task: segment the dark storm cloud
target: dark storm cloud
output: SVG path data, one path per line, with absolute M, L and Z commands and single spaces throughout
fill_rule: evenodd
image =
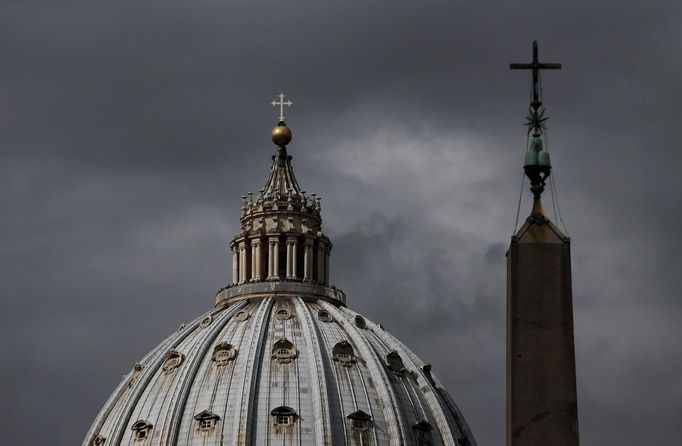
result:
M 363 2 L 199 2 L 159 1 L 113 2 L 3 2 L 0 31 L 0 166 L 2 319 L 0 443 L 77 445 L 122 373 L 177 326 L 210 308 L 215 290 L 229 280 L 226 243 L 238 229 L 239 196 L 262 187 L 272 149 L 268 134 L 276 115 L 267 103 L 282 89 L 295 101 L 288 120 L 296 135 L 291 150 L 301 186 L 322 194 L 326 229 L 335 243 L 332 259 L 333 281 L 347 292 L 350 306 L 382 324 L 433 365 L 462 409 L 481 446 L 504 442 L 504 253 L 514 224 L 524 138 L 522 123 L 527 101 L 528 73 L 509 72 L 506 64 L 530 59 L 530 41 L 539 39 L 541 59 L 564 63 L 564 70 L 543 75 L 553 157 L 564 219 L 573 239 L 574 292 L 581 434 L 584 444 L 673 445 L 681 435 L 682 367 L 679 350 L 680 198 L 679 105 L 682 99 L 681 8 L 673 2 L 503 2 Z

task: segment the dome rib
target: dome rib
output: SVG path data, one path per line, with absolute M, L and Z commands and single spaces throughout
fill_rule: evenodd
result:
M 182 385 L 174 407 L 169 428 L 168 443 L 174 445 L 177 441 L 178 435 L 188 397 L 196 376 L 201 365 L 204 360 L 209 349 L 232 317 L 236 314 L 238 310 L 245 306 L 245 302 L 239 305 L 235 305 L 229 308 L 206 328 L 206 332 L 199 343 L 196 344 L 197 352 L 190 357 L 188 353 L 188 358 L 183 370 L 185 373 L 182 380 Z
M 431 383 L 427 380 L 422 371 L 415 363 L 402 344 L 397 343 L 391 336 L 387 336 L 384 331 L 371 321 L 366 321 L 374 336 L 376 337 L 391 349 L 399 352 L 408 371 L 415 379 L 424 396 L 431 414 L 434 418 L 443 439 L 445 445 L 457 446 L 457 442 L 450 431 L 446 413 L 442 410 L 442 406 L 438 402 Z M 428 416 L 422 406 L 423 419 L 427 419 Z
M 456 426 L 462 436 L 468 438 L 469 446 L 475 446 L 477 445 L 473 436 L 459 409 L 441 383 L 435 376 L 432 375 L 433 385 L 424 374 L 422 367 L 418 366 L 418 363 L 423 363 L 416 355 L 399 340 L 372 322 L 368 321 L 373 330 L 374 335 L 385 339 L 395 349 L 403 353 L 402 357 L 408 359 L 408 363 L 412 365 L 412 371 L 422 378 L 422 382 L 418 384 L 422 390 L 426 389 L 430 389 L 435 400 L 431 400 L 429 407 L 432 413 L 442 413 L 444 417 L 444 427 L 439 421 L 438 426 L 440 433 L 449 431 L 443 428 L 448 426 L 447 420 L 449 417 L 442 409 L 441 399 L 445 403 Z M 343 309 L 350 314 L 351 310 Z
M 139 400 L 146 389 L 149 383 L 156 373 L 162 366 L 165 354 L 168 349 L 166 347 L 170 344 L 171 348 L 176 348 L 191 333 L 191 329 L 186 329 L 175 333 L 169 337 L 168 344 L 162 345 L 156 349 L 156 353 L 150 361 L 150 363 L 145 366 L 123 402 L 122 407 L 127 408 L 126 415 L 117 417 L 112 437 L 112 444 L 120 444 L 126 428 Z M 190 328 L 196 327 L 201 322 L 199 317 L 190 324 Z M 89 446 L 94 438 L 86 438 L 82 446 Z M 215 310 L 211 313 L 216 313 L 219 311 Z
M 372 347 L 368 344 L 364 337 L 352 323 L 345 318 L 343 314 L 333 305 L 327 302 L 321 302 L 321 304 L 338 322 L 350 337 L 353 343 L 358 349 L 359 353 L 364 357 L 371 374 L 375 377 L 374 381 L 377 387 L 378 395 L 383 407 L 386 418 L 391 444 L 396 445 L 404 445 L 406 434 L 403 421 L 395 410 L 397 398 L 393 390 L 387 385 L 388 379 L 385 371 L 377 366 L 377 362 L 368 360 L 375 355 Z
M 330 377 L 327 382 L 328 389 L 333 390 L 337 390 L 338 397 L 334 399 L 338 401 L 338 407 L 330 405 L 330 419 L 339 419 L 345 417 L 345 413 L 343 405 L 343 398 L 340 391 L 341 387 L 340 380 L 338 376 L 337 369 L 325 354 L 322 358 L 325 375 Z M 343 330 L 337 324 L 331 323 L 316 324 L 315 326 L 319 341 L 322 345 L 322 349 L 326 351 L 337 342 L 341 335 L 337 334 Z M 333 423 L 331 433 L 333 438 L 348 438 L 346 423 Z M 312 306 L 311 311 L 322 308 L 319 303 Z M 328 340 L 331 336 L 330 331 L 333 331 L 335 335 L 333 341 Z M 330 315 L 331 322 L 334 319 Z
M 261 301 L 257 311 L 257 315 L 253 316 L 250 320 L 252 328 L 246 361 L 242 361 L 242 372 L 243 382 L 237 400 L 236 406 L 238 409 L 234 421 L 234 426 L 233 431 L 234 437 L 232 443 L 233 445 L 250 444 L 251 429 L 249 429 L 249 423 L 252 418 L 253 406 L 254 402 L 248 396 L 255 394 L 254 390 L 258 376 L 265 343 L 263 342 L 268 326 L 266 322 L 270 315 L 270 310 L 273 304 L 273 299 L 269 297 Z M 245 402 L 244 394 L 247 387 L 248 387 L 247 397 Z M 258 336 L 254 338 L 256 331 Z
M 149 403 L 145 402 L 139 409 L 137 417 L 148 419 L 155 427 L 163 443 L 174 444 L 170 442 L 175 440 L 174 431 L 179 421 L 174 418 L 179 405 L 183 404 L 185 396 L 185 388 L 193 382 L 195 372 L 192 365 L 196 363 L 197 358 L 201 358 L 201 353 L 210 342 L 210 337 L 213 332 L 223 321 L 227 322 L 239 305 L 235 305 L 235 307 L 223 312 L 224 308 L 208 314 L 212 317 L 217 314 L 214 322 L 215 326 L 207 331 L 200 328 L 200 323 L 207 315 L 202 316 L 190 326 L 184 328 L 183 332 L 187 333 L 187 345 L 180 343 L 173 348 L 184 354 L 185 358 L 181 366 L 169 374 L 156 374 L 156 381 L 148 389 L 147 400 L 155 388 L 159 391 L 166 386 L 172 387 L 172 391 L 167 391 L 161 401 L 155 396 Z M 124 430 L 122 439 L 125 439 L 128 432 Z M 153 420 L 153 414 L 156 414 L 156 420 Z M 166 396 L 171 396 L 168 401 Z
M 301 326 L 310 354 L 307 355 L 308 359 L 308 366 L 312 380 L 312 401 L 315 414 L 314 419 L 315 440 L 317 444 L 331 444 L 331 432 L 329 399 L 327 393 L 328 384 L 324 371 L 324 367 L 321 362 L 323 357 L 318 336 L 314 335 L 315 331 L 313 320 L 309 310 L 305 305 L 300 297 L 294 299 L 296 315 L 301 322 Z

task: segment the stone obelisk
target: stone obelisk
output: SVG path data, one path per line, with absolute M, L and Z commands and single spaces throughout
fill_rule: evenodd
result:
M 542 207 L 541 195 L 551 171 L 551 165 L 545 137 L 546 119 L 540 96 L 538 69 L 560 68 L 560 64 L 540 64 L 537 57 L 537 43 L 533 42 L 533 62 L 529 64 L 511 64 L 512 69 L 533 69 L 533 96 L 526 125 L 531 136 L 525 157 L 524 172 L 530 180 L 533 197 L 533 206 L 530 216 L 512 238 L 507 260 L 507 446 L 575 446 L 579 445 L 572 300 L 570 241 L 549 219 Z

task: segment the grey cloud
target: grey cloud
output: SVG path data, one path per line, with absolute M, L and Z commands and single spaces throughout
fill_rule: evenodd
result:
M 679 291 L 681 199 L 679 105 L 682 93 L 679 35 L 680 8 L 672 2 L 504 2 L 357 3 L 317 2 L 262 3 L 157 1 L 112 3 L 5 1 L 0 29 L 0 206 L 0 263 L 3 403 L 0 407 L 1 444 L 78 444 L 120 375 L 180 324 L 205 311 L 228 276 L 227 240 L 237 231 L 239 196 L 263 186 L 272 149 L 268 134 L 276 116 L 268 103 L 281 89 L 295 101 L 288 118 L 296 136 L 290 149 L 301 186 L 323 195 L 325 227 L 335 244 L 332 259 L 334 283 L 347 291 L 350 306 L 383 325 L 428 361 L 454 396 L 482 446 L 504 442 L 504 255 L 516 214 L 529 74 L 508 71 L 507 63 L 530 59 L 530 40 L 539 39 L 541 58 L 564 63 L 564 70 L 543 75 L 553 160 L 564 217 L 572 237 L 580 426 L 584 444 L 675 444 L 681 434 L 682 368 L 678 348 L 682 310 Z

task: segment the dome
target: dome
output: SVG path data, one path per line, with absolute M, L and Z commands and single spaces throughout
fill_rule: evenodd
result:
M 320 198 L 307 196 L 297 185 L 285 147 L 278 147 L 265 189 L 255 198 L 250 194 L 244 198 L 241 215 L 242 229 L 232 242 L 232 282 L 217 293 L 214 308 L 180 328 L 134 365 L 103 407 L 86 436 L 82 446 L 223 445 L 475 445 L 475 441 L 455 403 L 432 372 L 430 367 L 384 328 L 347 307 L 345 293 L 329 284 L 330 241 L 321 231 Z

